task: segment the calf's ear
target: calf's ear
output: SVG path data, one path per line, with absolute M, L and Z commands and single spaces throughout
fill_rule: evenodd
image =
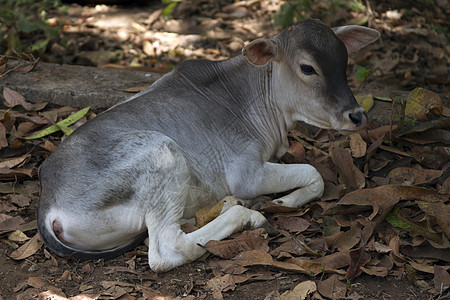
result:
M 255 65 L 260 66 L 264 65 L 276 56 L 276 52 L 277 48 L 275 42 L 271 40 L 263 38 L 260 38 L 253 41 L 247 45 L 242 49 L 242 53 L 245 58 L 251 63 Z
M 345 45 L 349 54 L 351 54 L 370 44 L 374 42 L 379 38 L 380 34 L 377 30 L 366 27 L 353 25 L 344 26 L 331 28 L 336 35 Z

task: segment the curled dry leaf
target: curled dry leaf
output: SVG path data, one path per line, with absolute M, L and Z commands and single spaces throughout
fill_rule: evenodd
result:
M 19 230 L 21 224 L 25 223 L 24 219 L 22 217 L 18 216 L 12 217 L 8 215 L 4 214 L 0 214 L 0 232 L 3 231 L 12 231 Z
M 328 279 L 319 281 L 317 287 L 320 294 L 325 297 L 332 299 L 341 299 L 345 298 L 347 290 L 347 285 L 343 282 L 339 280 L 339 275 L 335 274 L 332 274 Z
M 291 291 L 287 291 L 280 296 L 280 300 L 300 300 L 309 299 L 309 296 L 317 290 L 317 286 L 316 286 L 315 282 L 309 280 L 300 283 Z
M 450 241 L 450 207 L 448 203 L 438 202 L 417 201 L 420 208 L 428 215 L 436 218 L 436 220 L 442 230 Z
M 28 111 L 35 111 L 43 109 L 48 103 L 37 103 L 35 104 L 27 102 L 23 96 L 19 93 L 7 87 L 4 87 L 3 94 L 4 98 L 6 102 L 6 106 L 11 108 L 19 105 L 26 109 Z
M 264 229 L 260 228 L 252 231 L 246 231 L 236 238 L 230 240 L 214 241 L 210 241 L 204 246 L 208 251 L 218 256 L 226 259 L 230 259 L 234 257 L 240 253 L 245 251 L 256 250 L 266 252 L 269 250 L 268 243 L 268 239 L 263 236 Z
M 354 133 L 349 136 L 350 142 L 350 146 L 352 154 L 352 156 L 356 158 L 360 158 L 364 156 L 366 153 L 367 147 L 367 143 L 364 141 L 359 133 Z
M 230 290 L 234 290 L 236 286 L 236 284 L 244 282 L 250 279 L 250 277 L 248 276 L 238 275 L 226 274 L 220 277 L 215 277 L 209 280 L 206 284 L 204 288 L 207 290 L 225 292 Z
M 33 238 L 13 252 L 11 253 L 10 257 L 15 260 L 21 260 L 27 258 L 35 253 L 42 247 L 42 243 L 39 238 L 39 234 L 36 234 Z
M 446 291 L 450 288 L 450 276 L 449 272 L 438 266 L 434 266 L 434 276 L 433 280 L 434 282 L 435 290 L 441 294 Z
M 354 250 L 350 251 L 350 255 L 351 261 L 350 265 L 348 269 L 346 278 L 348 279 L 353 278 L 358 276 L 363 272 L 361 268 L 362 267 L 366 265 L 371 259 L 371 258 L 370 254 L 366 252 L 363 248 L 359 248 Z
M 220 215 L 221 212 L 224 204 L 223 202 L 220 202 L 215 205 L 211 207 L 204 208 L 199 210 L 195 213 L 195 227 L 200 228 L 207 224 Z
M 356 226 L 352 226 L 348 231 L 344 232 L 338 236 L 338 237 L 331 246 L 334 248 L 338 249 L 340 251 L 344 251 L 349 250 L 355 246 L 360 242 L 361 235 L 362 233 L 360 228 Z
M 280 215 L 276 215 L 269 218 L 268 217 L 269 222 L 277 228 L 277 229 L 286 230 L 293 233 L 297 233 L 305 231 L 311 224 L 311 223 L 304 219 L 299 217 L 291 217 Z
M 8 235 L 8 239 L 12 241 L 19 242 L 24 242 L 30 239 L 26 234 L 19 230 L 15 230 L 17 231 L 14 231 L 9 234 Z
M 12 168 L 22 164 L 25 160 L 30 158 L 30 156 L 31 155 L 27 154 L 19 157 L 1 160 L 0 161 L 0 169 L 3 168 L 11 169 Z
M 9 145 L 8 141 L 6 137 L 6 129 L 4 125 L 0 121 L 0 149 L 7 147 Z
M 431 202 L 442 202 L 448 200 L 448 195 L 442 195 L 432 190 L 426 188 L 411 186 L 389 185 L 374 188 L 359 190 L 346 194 L 338 203 L 329 205 L 325 210 L 323 214 L 327 215 L 344 214 L 361 212 L 372 206 L 374 212 L 372 215 L 377 214 L 381 207 L 383 215 L 386 215 L 390 210 L 398 201 L 407 200 L 417 200 Z
M 293 258 L 291 258 L 286 260 L 286 262 L 294 264 L 303 268 L 307 271 L 309 275 L 314 276 L 324 273 L 345 274 L 345 271 L 332 268 L 331 268 L 324 264 L 320 263 L 316 261 L 312 261 L 307 259 L 304 259 L 297 257 Z
M 417 185 L 423 184 L 431 181 L 438 178 L 442 175 L 444 171 L 442 170 L 423 169 L 419 169 L 408 167 L 400 167 L 396 168 L 389 172 L 388 176 L 393 183 L 400 184 L 405 182 L 409 182 L 410 184 Z
M 337 166 L 339 170 L 339 173 L 344 183 L 349 190 L 351 188 L 356 189 L 362 189 L 365 185 L 365 177 L 363 173 L 354 165 L 349 149 L 345 149 L 337 147 L 330 147 L 330 154 L 333 161 Z

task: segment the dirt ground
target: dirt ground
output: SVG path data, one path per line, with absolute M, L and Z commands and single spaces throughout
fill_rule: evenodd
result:
M 64 22 L 64 41 L 52 41 L 45 50 L 37 53 L 44 61 L 95 66 L 106 68 L 121 68 L 164 73 L 183 60 L 192 58 L 223 59 L 237 55 L 244 44 L 253 39 L 274 34 L 281 29 L 272 26 L 271 15 L 280 8 L 281 1 L 210 1 L 193 0 L 182 2 L 173 12 L 171 20 L 161 17 L 162 7 L 158 0 L 146 6 L 70 5 L 67 13 L 55 13 L 54 18 Z M 245 271 L 229 272 L 217 265 L 224 259 L 212 254 L 191 263 L 162 274 L 156 274 L 149 269 L 145 245 L 140 245 L 135 250 L 115 259 L 83 262 L 53 255 L 38 241 L 32 247 L 37 251 L 23 259 L 11 259 L 12 252 L 27 241 L 8 238 L 11 230 L 2 227 L 0 249 L 0 299 L 254 299 L 300 299 L 299 295 L 287 294 L 302 283 L 312 281 L 319 286 L 332 274 L 324 272 L 313 277 L 268 263 L 255 266 L 245 266 Z M 316 1 L 309 12 L 309 16 L 321 18 L 328 25 L 361 24 L 368 25 L 381 31 L 382 39 L 350 60 L 348 74 L 350 86 L 361 89 L 382 89 L 387 97 L 393 97 L 392 90 L 411 90 L 417 87 L 426 88 L 442 95 L 449 94 L 449 72 L 448 15 L 450 11 L 448 1 L 442 1 L 430 8 L 426 8 L 426 1 L 398 1 L 367 1 L 371 6 L 364 11 L 352 11 L 342 5 L 330 13 L 329 1 Z M 331 298 L 358 299 L 443 299 L 448 296 L 448 290 L 436 291 L 437 270 L 433 271 L 433 266 L 440 266 L 448 277 L 449 261 L 441 259 L 445 254 L 432 261 L 420 258 L 414 260 L 406 255 L 393 257 L 389 268 L 374 275 L 368 270 L 347 280 L 341 272 L 339 282 L 345 284 L 345 294 L 332 294 Z M 14 178 L 8 174 L 1 177 L 0 198 L 2 202 L 0 223 L 5 224 L 5 215 L 23 218 L 24 222 L 18 228 L 30 237 L 36 236 L 35 224 L 38 201 L 37 168 L 48 155 L 49 150 L 42 145 L 27 161 L 31 178 L 28 193 L 19 193 L 25 177 L 18 175 Z M 449 182 L 445 177 L 449 156 L 432 169 L 441 173 L 421 184 L 444 195 Z M 394 149 L 382 148 L 390 163 L 402 159 L 405 151 L 412 155 L 414 148 L 403 144 Z M 317 209 L 326 210 L 325 200 L 302 211 L 312 224 L 321 223 Z M 362 84 L 355 77 L 357 64 L 373 70 Z M 448 140 L 428 144 L 431 150 L 448 151 Z M 369 246 L 381 240 L 391 241 L 383 235 L 390 230 L 375 232 Z M 28 204 L 11 201 L 12 194 L 26 195 Z M 309 299 L 330 298 L 323 294 L 308 292 Z M 366 188 L 379 186 L 378 182 L 366 177 Z M 317 150 L 323 140 L 315 135 L 311 142 Z M 282 241 L 280 237 L 269 244 L 270 250 L 275 250 Z M 215 277 L 223 280 L 223 284 L 208 288 Z M 401 166 L 414 167 L 419 163 L 411 159 Z M 57 146 L 61 135 L 48 140 Z M 5 157 L 16 157 L 11 146 Z M 312 232 L 304 233 L 306 237 L 317 237 L 317 232 Z M 364 169 L 361 159 L 354 162 Z M 14 192 L 7 190 L 10 185 Z M 374 171 L 378 178 L 383 177 Z

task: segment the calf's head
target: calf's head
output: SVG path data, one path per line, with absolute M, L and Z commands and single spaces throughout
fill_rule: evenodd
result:
M 273 93 L 275 100 L 285 113 L 290 114 L 292 121 L 302 121 L 323 128 L 344 131 L 356 131 L 365 127 L 367 119 L 363 109 L 358 105 L 347 83 L 346 70 L 348 55 L 377 40 L 380 35 L 378 31 L 365 27 L 352 25 L 333 28 L 331 29 L 318 20 L 307 20 L 292 27 L 269 39 L 257 39 L 244 47 L 243 54 L 251 64 L 262 66 L 272 61 Z

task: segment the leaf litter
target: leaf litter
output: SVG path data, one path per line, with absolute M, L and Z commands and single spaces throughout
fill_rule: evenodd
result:
M 444 118 L 421 124 L 416 121 L 449 115 L 448 110 L 433 92 L 419 88 L 412 91 L 404 101 L 402 111 L 392 116 L 392 124 L 384 126 L 369 125 L 367 130 L 347 136 L 325 131 L 309 134 L 308 129 L 300 126 L 290 133 L 290 148 L 281 161 L 288 163 L 312 163 L 324 177 L 326 185 L 325 196 L 299 209 L 288 209 L 267 203 L 261 208 L 279 235 L 269 236 L 260 230 L 238 233 L 223 241 L 212 241 L 205 247 L 213 254 L 198 261 L 204 261 L 209 279 L 196 278 L 187 282 L 173 283 L 175 294 L 201 298 L 226 296 L 238 287 L 256 281 L 274 280 L 282 281 L 291 274 L 306 274 L 310 280 L 293 284 L 286 290 L 276 290 L 266 296 L 271 299 L 338 298 L 355 296 L 349 285 L 359 276 L 396 277 L 404 275 L 417 286 L 424 288 L 431 297 L 443 297 L 449 294 L 449 196 L 450 188 L 449 171 L 449 120 Z M 16 286 L 15 292 L 23 299 L 40 296 L 44 299 L 68 299 L 56 282 L 72 281 L 74 289 L 70 293 L 73 299 L 101 297 L 107 299 L 166 298 L 160 291 L 160 276 L 149 272 L 144 245 L 127 254 L 122 265 L 115 265 L 115 261 L 83 262 L 80 266 L 68 259 L 55 258 L 43 248 L 36 233 L 35 219 L 38 193 L 37 170 L 40 164 L 59 144 L 66 134 L 96 115 L 90 113 L 74 126 L 64 121 L 80 111 L 76 109 L 51 107 L 47 103 L 37 104 L 30 103 L 19 93 L 10 89 L 3 89 L 4 108 L 0 108 L 0 238 L 7 246 L 9 257 L 14 258 L 31 272 L 38 267 L 49 268 L 46 278 L 31 277 Z M 410 40 L 409 28 L 399 30 L 393 18 L 384 24 L 375 24 L 387 34 L 402 32 L 399 42 L 386 41 L 385 48 L 392 49 L 383 54 L 372 76 L 379 79 L 389 75 L 389 69 L 398 68 L 397 72 L 405 75 L 395 77 L 392 81 L 401 81 L 404 86 L 414 87 L 423 82 L 419 69 L 411 69 L 405 57 L 396 57 L 396 52 L 408 52 L 412 43 L 400 42 Z M 4 67 L 1 76 L 17 71 L 28 72 L 36 66 L 38 59 L 19 60 L 13 67 L 0 63 Z M 442 64 L 442 55 L 435 56 L 433 48 L 415 50 L 413 61 L 418 54 L 427 58 L 426 63 L 436 69 Z M 400 105 L 390 94 L 383 97 L 369 95 L 358 99 L 368 112 L 376 101 L 392 101 L 393 106 Z M 198 220 L 209 221 L 218 215 L 217 209 L 198 212 Z M 114 276 L 97 284 L 87 278 L 101 272 Z M 434 84 L 448 83 L 448 73 L 435 72 Z M 400 122 L 398 116 L 411 116 L 410 122 L 405 129 L 406 118 Z M 44 128 L 58 126 L 58 131 L 51 133 Z M 209 51 L 209 57 L 218 58 L 217 52 Z M 367 56 L 376 57 L 381 52 L 369 52 Z M 136 92 L 141 88 L 130 88 L 129 92 Z M 41 136 L 34 135 L 40 130 L 44 130 Z M 195 226 L 184 226 L 195 231 Z M 249 10 L 250 4 L 241 6 Z M 87 21 L 82 26 L 92 26 Z
M 363 274 L 380 277 L 393 276 L 404 273 L 417 282 L 425 278 L 434 279 L 426 287 L 429 293 L 435 295 L 448 293 L 450 233 L 450 202 L 448 182 L 448 168 L 450 163 L 447 155 L 449 142 L 444 135 L 433 136 L 429 151 L 418 151 L 429 132 L 436 130 L 448 130 L 448 120 L 442 120 L 425 125 L 418 125 L 402 132 L 395 131 L 395 127 L 376 127 L 370 124 L 368 130 L 346 136 L 330 132 L 310 136 L 307 129 L 300 126 L 290 134 L 291 147 L 282 159 L 287 163 L 313 163 L 322 174 L 326 184 L 326 192 L 323 198 L 298 209 L 287 209 L 274 205 L 260 207 L 279 234 L 270 237 L 263 229 L 248 230 L 221 241 L 209 241 L 205 247 L 213 256 L 208 265 L 215 275 L 204 283 L 192 282 L 189 293 L 209 293 L 215 298 L 220 298 L 240 285 L 255 281 L 274 280 L 274 272 L 285 274 L 305 274 L 313 280 L 298 284 L 292 289 L 279 294 L 280 299 L 304 299 L 313 295 L 331 298 L 343 297 L 348 294 L 347 282 Z M 11 176 L 1 176 L 0 196 L 1 204 L 0 232 L 3 240 L 11 249 L 9 258 L 19 261 L 36 258 L 42 264 L 58 265 L 53 255 L 47 252 L 40 241 L 34 225 L 26 225 L 31 219 L 23 219 L 20 212 L 37 203 L 38 190 L 35 186 L 37 178 L 37 167 L 57 146 L 68 132 L 73 131 L 69 127 L 88 113 L 88 108 L 79 111 L 69 108 L 57 108 L 41 105 L 28 106 L 26 100 L 10 90 L 7 95 L 16 97 L 21 105 L 12 105 L 10 99 L 0 123 L 6 129 L 4 137 L 7 143 L 2 149 L 4 154 L 14 149 L 19 151 L 0 159 L 1 174 Z M 103 281 L 99 291 L 91 285 L 79 286 L 81 293 L 116 299 L 154 289 L 120 281 Z M 139 277 L 146 265 L 145 252 L 138 250 L 125 261 L 128 267 L 112 266 L 113 273 L 122 272 Z M 187 230 L 194 231 L 219 215 L 223 204 L 196 212 L 197 226 L 182 226 Z M 18 127 L 25 123 L 32 123 L 35 132 L 54 123 L 68 130 L 48 132 L 44 129 L 40 134 L 28 133 L 33 139 L 14 135 Z M 43 290 L 50 286 L 45 280 L 37 281 L 32 277 L 17 291 L 32 289 Z M 80 274 L 93 274 L 101 265 L 84 264 Z M 79 276 L 67 270 L 61 281 Z M 408 158 L 406 165 L 397 166 L 396 161 Z M 27 169 L 27 177 L 17 175 Z M 390 133 L 393 137 L 392 141 L 386 140 Z M 280 195 L 269 195 L 274 198 Z

